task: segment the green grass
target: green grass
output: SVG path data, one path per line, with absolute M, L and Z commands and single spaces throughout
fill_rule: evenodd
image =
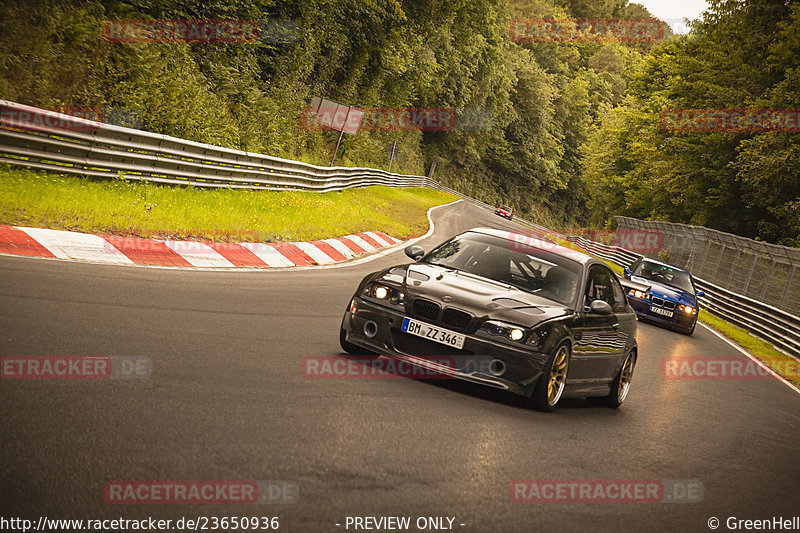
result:
M 426 213 L 429 208 L 457 199 L 451 195 L 427 188 L 401 189 L 377 186 L 331 193 L 260 191 L 197 188 L 189 186 L 175 186 L 39 172 L 0 164 L 0 223 L 4 224 L 136 237 L 252 242 L 301 241 L 334 237 L 365 231 L 378 230 L 400 239 L 425 233 L 428 227 Z
M 713 314 L 699 310 L 698 320 L 724 336 L 763 362 L 776 373 L 796 384 L 800 385 L 800 364 L 790 356 L 778 350 L 770 343 L 754 336 L 744 329 L 734 325 Z M 581 252 L 587 253 L 572 243 L 549 235 L 561 245 Z M 589 254 L 603 261 L 620 276 L 623 274 L 623 268 L 605 259 Z
M 793 358 L 776 349 L 773 345 L 752 335 L 746 330 L 730 323 L 710 313 L 701 310 L 698 316 L 699 320 L 732 341 L 763 362 L 772 370 L 795 384 L 800 385 L 800 364 Z

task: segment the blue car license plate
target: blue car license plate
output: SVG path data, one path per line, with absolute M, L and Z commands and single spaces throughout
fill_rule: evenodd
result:
M 666 317 L 673 317 L 674 313 L 673 311 L 663 309 L 658 307 L 650 306 L 650 311 L 657 314 L 662 315 Z

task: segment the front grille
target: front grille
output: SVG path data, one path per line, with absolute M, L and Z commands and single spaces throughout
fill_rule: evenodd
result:
M 434 302 L 422 299 L 416 299 L 413 303 L 413 310 L 415 314 L 421 318 L 432 320 L 438 320 L 440 310 L 440 306 Z
M 453 308 L 446 308 L 442 315 L 442 322 L 453 327 L 461 329 L 465 328 L 470 324 L 472 317 L 469 313 Z
M 650 300 L 652 305 L 656 306 L 661 307 L 668 310 L 674 310 L 676 307 L 676 303 L 672 301 L 661 298 L 660 297 L 652 296 Z

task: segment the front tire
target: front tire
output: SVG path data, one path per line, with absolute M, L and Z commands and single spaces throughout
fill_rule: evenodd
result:
M 624 401 L 628 394 L 636 362 L 636 351 L 631 351 L 626 358 L 620 370 L 612 383 L 611 390 L 605 400 L 607 406 L 613 408 L 618 408 Z
M 533 407 L 538 410 L 545 412 L 550 412 L 554 409 L 561 397 L 565 387 L 571 352 L 570 347 L 568 343 L 562 343 L 551 357 L 544 369 L 543 373 L 538 382 L 531 398 Z

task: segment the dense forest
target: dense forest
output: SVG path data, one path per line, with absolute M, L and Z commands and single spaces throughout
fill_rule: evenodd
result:
M 439 131 L 377 129 L 344 136 L 336 164 L 388 167 L 386 145 L 397 139 L 400 153 L 392 171 L 424 175 L 436 163 L 434 178 L 485 201 L 510 203 L 522 215 L 547 224 L 609 226 L 617 214 L 699 224 L 783 244 L 800 245 L 800 141 L 796 132 L 674 132 L 660 127 L 659 116 L 665 108 L 800 108 L 800 70 L 796 59 L 800 41 L 800 5 L 782 0 L 711 0 L 711 8 L 687 35 L 666 34 L 658 43 L 605 41 L 531 42 L 511 38 L 510 22 L 522 18 L 650 18 L 645 7 L 623 0 L 200 0 L 80 1 L 36 0 L 0 6 L 0 98 L 51 108 L 103 109 L 103 120 L 203 142 L 329 165 L 339 134 L 306 126 L 303 116 L 315 94 L 362 108 L 443 108 L 457 111 L 457 127 Z M 110 20 L 227 19 L 260 21 L 262 34 L 255 42 L 169 43 L 127 43 L 104 39 L 103 26 Z

